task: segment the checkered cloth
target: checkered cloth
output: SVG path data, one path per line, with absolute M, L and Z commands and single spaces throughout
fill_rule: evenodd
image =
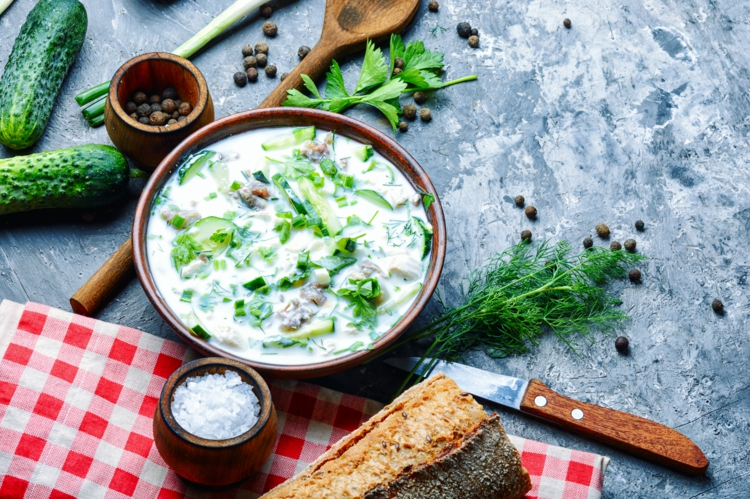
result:
M 152 418 L 164 382 L 181 364 L 196 357 L 196 353 L 184 345 L 135 330 L 32 303 L 25 306 L 4 300 L 0 306 L 0 498 L 147 498 L 168 499 L 188 497 L 206 499 L 255 498 L 298 473 L 340 438 L 351 432 L 382 407 L 379 403 L 295 381 L 274 381 L 269 383 L 279 420 L 279 436 L 272 455 L 261 470 L 235 490 L 211 493 L 190 488 L 164 463 L 152 442 Z M 557 499 L 599 499 L 608 458 L 511 437 L 532 477 L 534 487 L 527 497 Z

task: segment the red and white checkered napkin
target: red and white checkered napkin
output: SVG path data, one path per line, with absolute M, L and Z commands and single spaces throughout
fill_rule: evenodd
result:
M 0 306 L 0 499 L 33 498 L 121 498 L 126 497 L 167 499 L 188 497 L 205 499 L 254 498 L 298 473 L 340 438 L 351 432 L 382 407 L 376 402 L 293 381 L 273 381 L 270 385 L 279 420 L 279 436 L 274 452 L 262 469 L 237 489 L 211 493 L 189 488 L 164 463 L 152 442 L 152 419 L 160 392 L 169 374 L 197 355 L 184 345 L 135 330 L 32 303 L 24 306 L 4 300 Z M 599 499 L 608 458 L 511 437 L 532 477 L 534 487 L 527 497 L 557 499 Z

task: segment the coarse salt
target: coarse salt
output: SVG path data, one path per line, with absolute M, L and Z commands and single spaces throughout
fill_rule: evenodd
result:
M 215 440 L 233 438 L 246 432 L 257 422 L 260 411 L 260 404 L 250 385 L 244 382 L 236 372 L 228 370 L 223 374 L 209 374 L 189 378 L 175 390 L 171 407 L 172 413 L 177 423 L 190 433 L 198 437 Z

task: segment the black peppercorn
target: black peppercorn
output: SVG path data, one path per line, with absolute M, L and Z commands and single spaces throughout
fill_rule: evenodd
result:
M 275 78 L 277 72 L 277 68 L 275 65 L 271 64 L 265 67 L 265 72 L 268 78 Z
M 639 231 L 644 231 L 645 227 L 645 225 L 643 221 L 641 220 L 637 220 L 635 223 L 635 228 Z
M 243 57 L 253 56 L 253 49 L 252 45 L 248 44 L 242 48 L 242 53 Z
M 637 269 L 633 269 L 629 271 L 628 276 L 631 282 L 636 283 L 640 283 L 641 279 L 641 271 Z
M 167 87 L 162 93 L 162 99 L 170 99 L 175 100 L 178 96 L 176 89 L 173 87 Z
M 473 48 L 477 48 L 479 45 L 479 37 L 474 35 L 473 35 L 469 37 L 468 42 L 469 46 Z
M 261 15 L 265 18 L 269 18 L 271 17 L 273 13 L 273 9 L 271 5 L 267 3 L 261 6 L 259 10 Z
M 532 232 L 529 230 L 523 230 L 521 233 L 521 240 L 523 241 L 530 242 L 532 237 Z
M 243 60 L 242 64 L 244 69 L 246 70 L 251 67 L 256 67 L 258 63 L 256 57 L 252 56 L 248 56 L 243 59 Z
M 715 313 L 720 315 L 723 314 L 724 308 L 722 301 L 718 299 L 714 299 L 711 304 L 712 309 Z
M 417 107 L 412 104 L 406 104 L 403 108 L 403 113 L 405 118 L 409 120 L 413 120 L 416 118 L 417 112 Z
M 437 1 L 433 0 L 431 0 L 428 4 L 428 9 L 432 12 L 437 12 L 439 9 L 439 5 Z
M 394 68 L 396 68 L 403 69 L 405 66 L 405 60 L 402 58 L 398 57 L 394 59 Z
M 265 53 L 260 53 L 255 56 L 258 68 L 259 67 L 264 67 L 266 66 L 268 61 L 267 56 Z
M 471 27 L 469 23 L 467 22 L 460 22 L 457 26 L 457 32 L 460 37 L 467 38 L 472 35 L 471 34 Z
M 473 28 L 471 30 L 471 36 L 477 36 L 479 35 L 478 30 L 479 29 Z
M 153 103 L 150 105 L 151 111 L 151 113 L 154 113 L 162 111 L 161 105 L 158 103 Z
M 134 102 L 130 101 L 125 103 L 124 109 L 127 114 L 131 114 L 136 112 L 137 108 L 137 106 Z
M 161 104 L 162 111 L 170 115 L 178 108 L 173 100 L 168 98 L 168 99 L 163 100 Z
M 136 92 L 133 96 L 133 100 L 137 106 L 147 102 L 148 100 L 148 96 L 143 92 Z
M 280 81 L 284 81 L 289 75 L 289 73 L 287 72 L 280 74 Z
M 627 251 L 632 253 L 636 251 L 636 241 L 633 239 L 628 239 L 624 242 L 624 246 Z
M 138 120 L 141 124 L 146 124 L 146 125 L 150 124 L 150 122 L 149 117 L 145 116 L 141 116 Z
M 426 108 L 422 108 L 419 113 L 421 121 L 428 122 L 432 119 L 430 109 Z
M 160 103 L 162 99 L 160 95 L 157 95 L 155 94 L 149 97 L 149 103 L 153 104 L 156 103 Z
M 615 347 L 618 352 L 623 355 L 627 355 L 629 348 L 629 341 L 626 337 L 622 336 L 615 339 Z
M 258 72 L 256 68 L 248 68 L 246 74 L 247 78 L 249 82 L 253 83 L 257 81 L 258 79 Z
M 528 218 L 533 220 L 536 219 L 537 215 L 537 209 L 533 206 L 530 205 L 525 208 L 525 214 Z
M 610 230 L 609 227 L 605 224 L 602 223 L 597 225 L 595 229 L 599 237 L 604 238 L 608 238 L 610 234 Z
M 239 87 L 243 87 L 246 86 L 247 82 L 247 77 L 245 73 L 243 72 L 236 72 L 233 76 L 234 83 Z
M 181 116 L 183 115 L 179 116 L 179 118 L 177 118 L 177 121 L 180 122 L 186 121 L 186 116 Z
M 621 243 L 617 241 L 613 241 L 610 245 L 610 250 L 614 251 L 618 251 L 622 249 L 622 247 Z
M 179 107 L 182 102 L 180 99 L 173 99 L 175 104 L 177 107 L 178 109 Z
M 192 108 L 189 102 L 182 102 L 179 107 L 178 111 L 179 111 L 180 115 L 185 116 L 189 115 L 192 110 Z
M 167 120 L 167 115 L 161 112 L 162 111 L 158 111 L 151 114 L 149 118 L 150 125 L 160 126 L 164 125 Z
M 409 126 L 407 122 L 401 121 L 398 126 L 399 131 L 402 133 L 404 133 L 408 131 L 408 126 Z
M 175 119 L 169 119 L 169 122 L 168 120 L 167 125 L 172 125 L 177 123 L 177 120 Z
M 138 114 L 134 112 L 129 115 L 129 117 L 136 121 L 138 121 Z
M 413 98 L 416 103 L 421 105 L 425 102 L 426 98 L 425 94 L 420 91 L 418 91 L 413 94 Z
M 271 21 L 268 21 L 263 24 L 262 29 L 264 34 L 269 37 L 274 37 L 277 35 L 278 29 L 275 23 Z
M 138 106 L 136 111 L 139 117 L 148 117 L 151 113 L 151 106 L 147 103 L 142 103 L 142 104 Z
M 300 46 L 298 50 L 298 58 L 303 59 L 311 52 L 311 48 L 307 46 Z
M 400 68 L 394 68 L 393 73 L 394 76 L 402 73 L 404 71 Z
M 519 195 L 515 197 L 514 201 L 517 207 L 523 207 L 525 202 L 525 200 L 524 196 L 520 195 Z
M 181 116 L 178 110 L 176 110 L 171 114 L 171 118 L 174 119 L 179 119 Z
M 583 245 L 585 249 L 588 249 L 592 247 L 593 245 L 593 241 L 591 237 L 587 237 L 583 239 Z
M 572 25 L 571 20 L 567 18 L 566 18 L 563 20 L 563 24 L 565 28 L 570 29 Z
M 265 54 L 267 55 L 269 51 L 269 48 L 267 44 L 263 42 L 260 42 L 255 45 L 254 50 L 255 48 L 256 58 L 258 54 Z

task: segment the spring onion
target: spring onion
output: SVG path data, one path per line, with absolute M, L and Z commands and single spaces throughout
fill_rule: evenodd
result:
M 2 14 L 10 5 L 13 1 L 14 0 L 0 0 L 0 14 Z

